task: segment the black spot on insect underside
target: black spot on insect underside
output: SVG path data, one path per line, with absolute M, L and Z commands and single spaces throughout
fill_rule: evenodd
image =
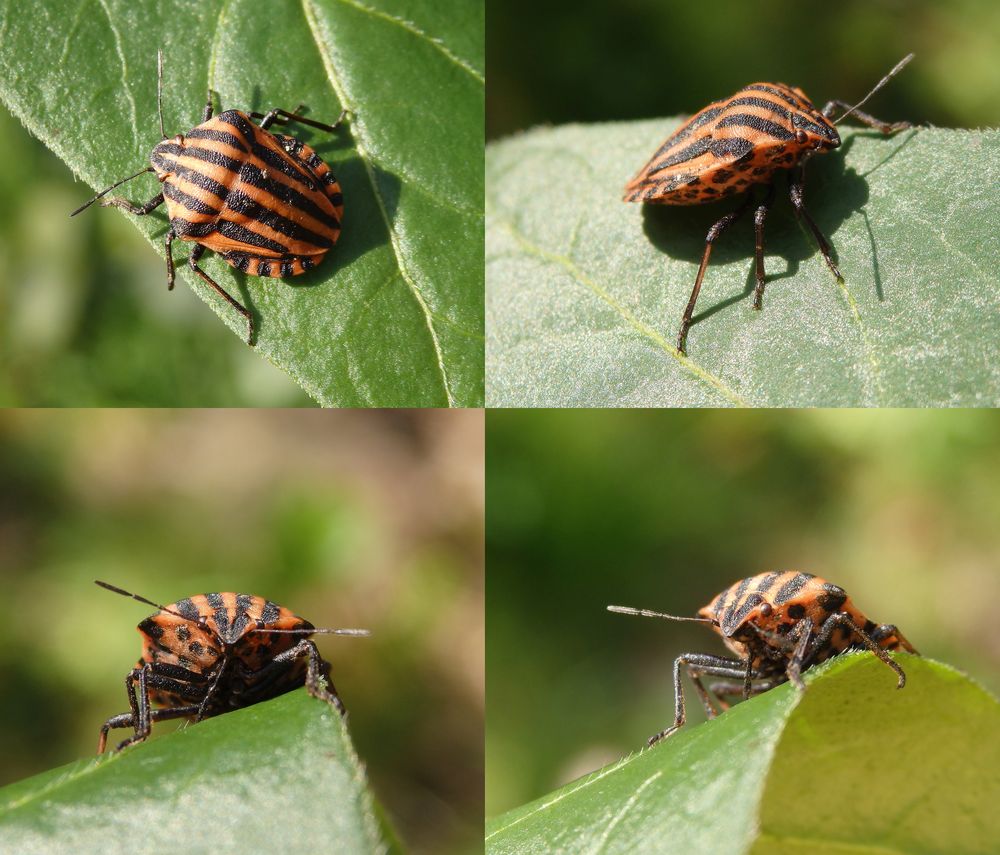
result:
M 818 604 L 827 612 L 835 612 L 839 610 L 847 598 L 846 592 L 837 586 L 833 585 L 827 585 L 823 587 L 824 593 L 819 596 L 817 600 Z
M 796 620 L 800 619 L 805 616 L 806 608 L 801 604 L 794 604 L 789 606 L 787 612 L 788 616 Z

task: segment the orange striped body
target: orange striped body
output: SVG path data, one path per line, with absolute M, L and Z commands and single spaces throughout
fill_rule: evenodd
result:
M 282 277 L 301 274 L 320 262 L 340 236 L 343 207 L 341 188 L 325 163 L 309 147 L 292 137 L 263 131 L 243 112 L 230 109 L 183 134 L 155 145 L 150 160 L 161 183 L 171 225 L 178 236 L 221 254 L 230 265 L 252 276 Z
M 819 577 L 793 571 L 764 573 L 744 579 L 722 592 L 698 612 L 699 616 L 713 621 L 713 629 L 721 635 L 726 645 L 741 661 L 751 657 L 754 671 L 782 671 L 791 652 L 782 642 L 800 621 L 808 618 L 817 634 L 827 618 L 836 613 L 847 613 L 856 626 L 873 636 L 876 644 L 884 650 L 917 653 L 903 635 L 896 629 L 886 635 L 872 635 L 879 627 L 857 608 L 843 589 Z M 811 658 L 808 664 L 815 664 L 855 646 L 855 639 L 849 627 L 840 627 Z
M 256 694 L 255 700 L 276 696 L 304 684 L 306 662 L 302 658 L 290 663 L 272 678 L 264 691 L 255 693 L 255 675 L 278 655 L 292 648 L 309 634 L 272 634 L 260 629 L 297 630 L 313 630 L 313 625 L 285 608 L 260 596 L 226 592 L 196 595 L 168 605 L 167 609 L 178 614 L 161 611 L 141 622 L 137 628 L 143 638 L 143 650 L 138 665 L 176 666 L 188 673 L 180 685 L 200 688 L 204 695 L 204 683 L 199 677 L 213 674 L 225 652 L 227 658 L 220 680 L 222 691 L 216 693 L 217 702 L 210 703 L 204 715 L 212 715 L 241 705 L 248 695 Z M 191 702 L 191 697 L 153 687 L 149 691 L 150 701 L 165 707 L 179 707 Z
M 687 121 L 665 141 L 650 160 L 626 186 L 623 201 L 678 205 L 701 204 L 747 191 L 752 185 L 769 183 L 776 170 L 793 168 L 807 153 L 832 149 L 841 144 L 837 130 L 799 89 L 778 83 L 754 83 L 726 99 L 712 103 Z

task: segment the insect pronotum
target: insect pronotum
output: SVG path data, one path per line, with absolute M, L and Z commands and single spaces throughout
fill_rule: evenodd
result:
M 175 275 L 171 249 L 174 237 L 195 243 L 188 260 L 189 267 L 247 321 L 247 344 L 255 344 L 254 320 L 251 312 L 201 269 L 197 263 L 207 248 L 220 254 L 231 266 L 249 275 L 280 278 L 301 274 L 319 264 L 340 236 L 344 200 L 338 183 L 329 168 L 312 149 L 293 137 L 267 131 L 272 124 L 293 121 L 333 133 L 341 126 L 346 109 L 332 126 L 300 116 L 301 105 L 291 112 L 275 108 L 264 114 L 228 110 L 213 118 L 212 93 L 210 89 L 201 124 L 168 140 L 164 130 L 162 107 L 162 52 L 158 52 L 157 106 L 162 140 L 151 151 L 150 166 L 109 186 L 70 214 L 75 216 L 100 199 L 101 206 L 116 206 L 140 217 L 149 214 L 166 201 L 169 223 L 165 236 L 168 288 L 173 289 Z M 118 197 L 103 198 L 109 191 L 147 172 L 155 172 L 163 190 L 142 206 Z
M 855 106 L 834 99 L 819 112 L 801 89 L 778 83 L 753 83 L 726 99 L 712 103 L 685 122 L 663 144 L 625 188 L 624 201 L 674 205 L 702 204 L 745 192 L 747 196 L 735 210 L 719 219 L 707 232 L 705 249 L 675 343 L 678 351 L 685 354 L 687 336 L 714 242 L 728 227 L 754 206 L 755 246 L 755 287 L 752 308 L 761 309 L 765 284 L 763 234 L 765 219 L 774 196 L 776 173 L 789 173 L 789 195 L 796 215 L 810 230 L 829 269 L 840 283 L 844 280 L 831 255 L 832 249 L 804 205 L 804 165 L 811 155 L 828 151 L 842 144 L 835 125 L 850 116 L 886 135 L 912 126 L 909 122 L 884 123 L 859 109 L 915 56 L 908 54 Z M 755 206 L 755 185 L 766 185 L 763 197 Z M 834 121 L 830 120 L 838 110 L 845 111 Z

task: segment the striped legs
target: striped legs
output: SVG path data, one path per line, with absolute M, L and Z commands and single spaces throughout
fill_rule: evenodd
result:
M 248 345 L 253 346 L 254 342 L 255 331 L 253 318 L 249 310 L 236 300 L 200 268 L 197 263 L 205 251 L 205 246 L 196 243 L 188 259 L 189 266 L 199 277 L 209 285 L 237 311 L 246 319 L 248 326 L 248 334 L 247 341 Z
M 682 354 L 686 354 L 685 348 L 688 331 L 691 325 L 694 310 L 701 287 L 704 274 L 710 257 L 713 244 L 726 228 L 738 219 L 750 206 L 753 200 L 753 193 L 748 193 L 742 204 L 734 211 L 720 218 L 709 230 L 706 236 L 706 246 L 693 289 L 683 316 L 677 339 L 677 350 Z

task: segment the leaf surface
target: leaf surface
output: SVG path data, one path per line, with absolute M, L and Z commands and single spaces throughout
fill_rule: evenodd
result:
M 688 359 L 673 348 L 711 224 L 736 207 L 733 202 L 689 207 L 622 204 L 623 187 L 678 123 L 670 120 L 537 129 L 487 147 L 487 398 L 490 406 L 992 406 L 1000 403 L 1000 247 L 1000 131 L 913 129 L 887 139 L 868 131 L 845 130 L 843 147 L 810 160 L 806 172 L 806 205 L 832 244 L 846 283 L 836 283 L 807 231 L 795 221 L 782 178 L 765 230 L 765 263 L 768 279 L 762 312 L 751 310 L 754 235 L 751 215 L 727 230 L 715 244 L 688 339 Z
M 801 695 L 788 683 L 739 705 L 712 721 L 682 730 L 650 750 L 644 750 L 487 823 L 487 851 L 490 855 L 650 853 L 725 855 L 776 853 L 826 855 L 930 855 L 941 852 L 984 855 L 1000 850 L 1000 739 L 1000 704 L 964 675 L 939 663 L 910 656 L 899 657 L 908 677 L 904 690 L 895 691 L 895 676 L 870 654 L 846 654 L 806 673 L 807 691 Z
M 166 134 L 184 133 L 200 122 L 207 88 L 217 92 L 216 107 L 261 111 L 306 104 L 308 116 L 331 123 L 345 107 L 353 114 L 336 136 L 296 124 L 287 130 L 314 147 L 338 177 L 345 197 L 344 229 L 339 242 L 315 271 L 285 280 L 248 278 L 209 252 L 203 261 L 205 271 L 253 312 L 259 330 L 257 351 L 289 373 L 316 401 L 329 406 L 475 406 L 482 402 L 482 156 L 484 78 L 483 5 L 452 0 L 427 5 L 399 0 L 173 0 L 46 0 L 26 7 L 7 1 L 0 12 L 0 99 L 90 186 L 101 189 L 145 166 L 159 135 L 156 108 L 156 50 L 162 46 L 165 58 L 163 106 Z M 183 264 L 187 247 L 175 241 L 174 251 L 181 275 L 239 336 L 246 335 L 245 321 Z M 167 217 L 162 207 L 150 216 L 131 218 L 162 256 Z M 125 198 L 142 203 L 160 191 L 155 177 L 147 174 L 120 188 Z M 94 208 L 81 216 L 120 216 Z M 81 186 L 81 204 L 91 194 Z
M 388 852 L 365 775 L 340 715 L 301 689 L 270 701 L 206 720 L 108 756 L 78 761 L 0 789 L 0 836 L 4 851 L 23 853 L 66 852 L 84 853 L 195 852 L 235 853 L 331 851 L 331 840 L 345 855 L 371 855 Z

